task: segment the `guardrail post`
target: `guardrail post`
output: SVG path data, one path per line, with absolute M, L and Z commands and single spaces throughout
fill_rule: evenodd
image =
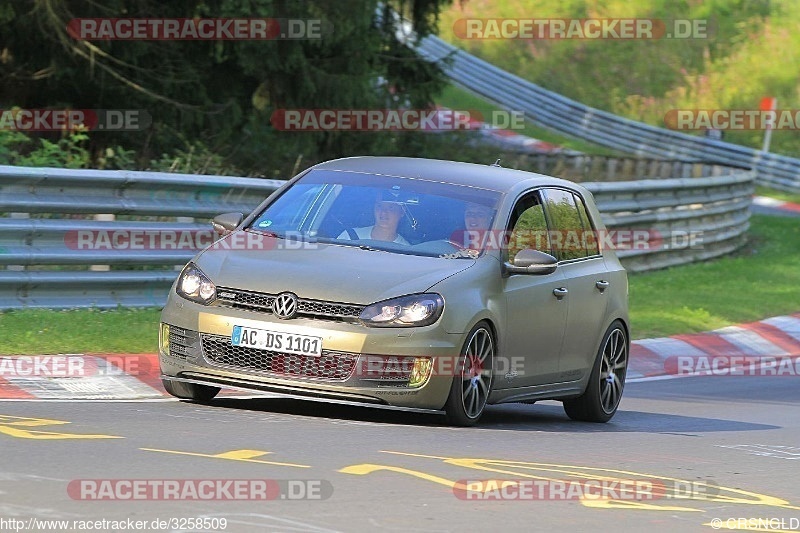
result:
M 93 218 L 97 221 L 115 221 L 115 214 L 95 214 Z M 90 271 L 110 271 L 110 265 L 90 265 L 89 268 Z
M 29 219 L 31 214 L 25 213 L 13 212 L 9 214 L 11 219 Z M 7 265 L 7 270 L 14 271 L 23 271 L 26 269 L 25 265 Z
M 622 171 L 621 170 L 623 180 L 630 180 L 634 178 L 633 169 L 634 171 L 634 165 L 631 159 L 626 158 L 623 162 Z

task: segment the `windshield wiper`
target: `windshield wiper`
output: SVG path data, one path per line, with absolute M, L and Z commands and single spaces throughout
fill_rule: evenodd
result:
M 354 242 L 350 240 L 335 240 L 328 243 L 343 246 L 352 247 L 356 247 L 363 250 L 368 251 L 374 251 L 387 252 L 387 250 L 382 249 L 378 248 L 365 244 L 361 244 Z
M 264 235 L 268 237 L 280 239 L 285 239 L 285 236 L 279 234 L 275 232 L 261 229 L 253 228 L 246 228 L 250 231 L 255 233 Z

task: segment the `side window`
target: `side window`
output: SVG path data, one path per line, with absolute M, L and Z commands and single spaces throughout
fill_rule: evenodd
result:
M 551 253 L 551 249 L 543 207 L 538 194 L 534 193 L 520 199 L 513 210 L 508 229 L 508 260 L 512 262 L 517 253 L 521 250 L 529 248 Z
M 596 255 L 600 254 L 597 235 L 589 217 L 588 212 L 582 199 L 576 195 L 574 195 L 575 201 L 580 215 L 583 228 L 583 238 L 582 240 L 590 256 Z
M 550 223 L 551 235 L 551 244 L 556 257 L 559 261 L 582 258 L 588 255 L 584 240 L 584 229 L 580 214 L 573 195 L 571 192 L 558 189 L 546 189 L 544 193 L 547 217 Z

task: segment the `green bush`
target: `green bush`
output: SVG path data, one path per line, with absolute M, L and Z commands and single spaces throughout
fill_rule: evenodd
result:
M 37 137 L 17 131 L 8 131 L 0 130 L 0 164 L 33 167 L 66 168 L 76 169 L 81 168 L 122 169 L 130 168 L 133 164 L 133 151 L 125 149 L 119 146 L 106 148 L 100 153 L 93 157 L 88 147 L 90 138 L 87 133 L 78 131 L 65 133 L 54 142 L 43 137 Z

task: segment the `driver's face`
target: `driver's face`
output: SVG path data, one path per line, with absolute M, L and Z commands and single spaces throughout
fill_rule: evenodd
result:
M 479 206 L 468 206 L 465 211 L 464 217 L 466 229 L 470 230 L 479 229 L 488 229 L 491 216 L 491 210 L 483 206 Z
M 374 212 L 376 225 L 385 228 L 395 230 L 402 215 L 402 207 L 398 204 L 393 202 L 379 201 L 375 204 Z

